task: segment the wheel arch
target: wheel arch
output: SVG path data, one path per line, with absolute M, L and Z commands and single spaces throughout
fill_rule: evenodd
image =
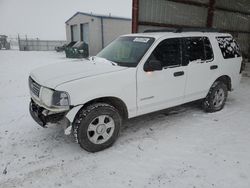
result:
M 116 108 L 122 117 L 123 119 L 127 119 L 128 117 L 128 110 L 126 105 L 123 100 L 120 99 L 120 98 L 108 96 L 109 97 L 103 97 L 97 98 L 85 103 L 82 108 L 83 108 L 92 104 L 97 103 L 106 103 Z
M 221 75 L 223 76 L 218 77 L 214 82 L 220 81 L 224 83 L 226 85 L 228 90 L 231 91 L 232 91 L 232 81 L 230 76 L 226 75 Z
M 66 116 L 69 120 L 69 121 L 73 123 L 74 122 L 77 115 L 82 109 L 92 104 L 97 103 L 106 103 L 116 108 L 121 116 L 123 120 L 129 119 L 128 118 L 128 110 L 126 104 L 120 98 L 108 96 L 109 97 L 104 97 L 96 98 L 82 104 L 76 106 L 72 109 L 70 110 Z

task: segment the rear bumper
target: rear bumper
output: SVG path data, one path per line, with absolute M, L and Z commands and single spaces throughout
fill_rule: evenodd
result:
M 41 126 L 45 128 L 48 123 L 57 123 L 65 118 L 67 111 L 65 112 L 56 113 L 52 113 L 48 110 L 40 106 L 31 99 L 31 101 L 29 107 L 29 111 L 31 116 L 34 120 L 37 123 Z

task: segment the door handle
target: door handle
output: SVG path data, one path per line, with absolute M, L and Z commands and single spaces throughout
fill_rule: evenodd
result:
M 213 65 L 209 67 L 211 68 L 209 69 L 213 70 L 218 68 L 218 66 L 217 65 Z
M 178 71 L 180 72 L 176 72 L 173 74 L 175 77 L 184 75 L 184 71 Z

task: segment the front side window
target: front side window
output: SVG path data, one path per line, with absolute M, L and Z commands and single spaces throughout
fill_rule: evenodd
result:
M 98 52 L 97 57 L 105 58 L 106 59 L 116 63 L 121 66 L 132 67 L 136 67 L 138 63 L 139 63 L 141 59 L 147 51 L 154 41 L 156 39 L 149 37 L 144 37 L 129 36 L 125 37 L 121 37 L 112 42 L 112 43 L 105 48 L 99 53 Z
M 181 64 L 181 51 L 180 47 L 181 47 L 179 38 L 174 38 L 170 39 L 167 39 L 161 42 L 154 50 L 149 58 L 149 60 L 156 60 L 160 61 L 163 67 L 167 67 L 180 66 Z
M 241 55 L 239 47 L 236 42 L 232 37 L 216 37 L 217 40 L 223 56 L 225 60 L 226 59 L 240 57 Z

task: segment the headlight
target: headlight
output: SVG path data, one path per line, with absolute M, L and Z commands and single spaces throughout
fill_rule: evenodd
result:
M 42 87 L 41 89 L 40 96 L 41 100 L 46 106 L 50 107 L 52 104 L 52 99 L 53 93 L 54 91 L 48 88 Z
M 52 105 L 55 106 L 68 106 L 70 105 L 70 101 L 68 93 L 60 91 L 54 91 L 52 99 Z
M 61 107 L 69 106 L 70 104 L 70 100 L 69 96 L 67 92 L 59 91 L 55 91 L 51 89 L 43 87 L 42 87 L 41 91 L 41 95 L 40 96 L 41 100 L 46 106 L 51 107 L 53 106 L 58 107 L 63 106 Z

